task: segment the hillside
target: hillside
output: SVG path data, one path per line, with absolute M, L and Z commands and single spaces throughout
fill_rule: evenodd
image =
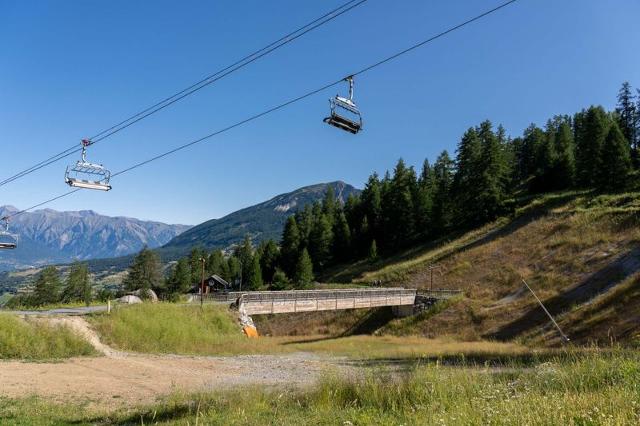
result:
M 612 341 L 633 345 L 640 345 L 640 192 L 615 195 L 597 195 L 585 192 L 567 192 L 535 197 L 512 215 L 448 241 L 443 241 L 410 250 L 374 264 L 363 262 L 335 268 L 323 277 L 325 281 L 367 283 L 379 280 L 386 286 L 400 286 L 423 289 L 430 287 L 430 265 L 439 265 L 434 274 L 434 287 L 464 290 L 463 298 L 430 314 L 404 319 L 394 319 L 385 312 L 374 312 L 365 317 L 351 313 L 339 313 L 328 319 L 326 313 L 310 314 L 293 328 L 290 317 L 272 317 L 267 331 L 271 334 L 296 334 L 305 328 L 334 335 L 337 330 L 329 324 L 342 324 L 342 329 L 365 333 L 422 335 L 428 337 L 449 337 L 465 340 L 487 339 L 514 340 L 545 345 L 559 344 L 558 335 L 520 279 L 525 279 L 545 303 L 573 342 L 581 344 L 593 341 L 608 344 Z
M 124 217 L 111 217 L 102 215 L 90 210 L 61 212 L 49 209 L 43 209 L 18 215 L 11 219 L 11 231 L 18 234 L 20 238 L 20 247 L 12 251 L 4 251 L 0 255 L 0 271 L 16 269 L 55 263 L 65 263 L 77 259 L 86 260 L 121 256 L 136 252 L 144 246 L 159 247 L 189 228 L 185 225 L 173 225 Z M 0 216 L 10 215 L 18 210 L 13 206 L 2 206 L 0 210 Z
M 349 195 L 360 193 L 357 189 L 350 185 L 340 181 L 319 184 L 303 187 L 288 193 L 281 194 L 265 202 L 237 211 L 218 219 L 213 219 L 196 226 L 174 238 L 161 249 L 160 253 L 178 253 L 182 256 L 192 248 L 199 246 L 207 249 L 226 248 L 235 243 L 240 242 L 247 233 L 257 242 L 267 239 L 279 240 L 286 220 L 290 215 L 307 205 L 321 200 L 329 187 L 333 188 L 336 198 L 342 202 L 346 201 Z

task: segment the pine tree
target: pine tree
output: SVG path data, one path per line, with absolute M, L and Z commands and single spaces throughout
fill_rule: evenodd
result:
M 183 294 L 189 291 L 194 283 L 192 281 L 191 270 L 188 258 L 181 258 L 173 268 L 171 273 L 167 281 L 166 289 L 168 294 L 173 295 Z
M 519 181 L 525 181 L 535 174 L 537 167 L 537 158 L 540 151 L 540 146 L 545 142 L 545 135 L 542 129 L 541 129 L 534 124 L 531 124 L 524 132 L 522 140 L 521 148 L 518 153 L 517 158 L 517 167 L 519 170 Z
M 307 250 L 303 249 L 299 257 L 298 261 L 296 265 L 294 277 L 294 283 L 296 288 L 304 288 L 309 286 L 314 279 L 313 272 L 313 265 L 312 260 Z
M 478 195 L 478 184 L 482 174 L 480 160 L 481 160 L 482 146 L 477 130 L 473 128 L 469 128 L 462 137 L 457 147 L 456 168 L 451 190 L 451 195 L 454 200 L 456 207 L 456 216 L 458 221 L 463 224 L 474 223 L 479 206 Z
M 624 137 L 629 145 L 630 150 L 634 163 L 637 167 L 638 156 L 637 152 L 638 148 L 637 143 L 637 137 L 636 133 L 638 124 L 638 116 L 639 112 L 635 103 L 630 84 L 624 81 L 617 97 L 618 102 L 616 110 L 617 116 L 617 123 Z
M 226 261 L 223 254 L 222 250 L 213 250 L 210 254 L 207 260 L 206 265 L 206 271 L 208 275 L 217 275 L 221 277 L 225 276 L 225 266 Z
M 495 134 L 492 130 L 491 122 L 486 121 L 480 124 L 478 131 L 478 137 L 480 138 L 482 148 L 480 160 L 481 173 L 479 181 L 477 185 L 478 201 L 478 208 L 476 212 L 475 224 L 481 223 L 495 218 L 502 208 L 505 197 L 506 167 L 502 153 L 502 149 Z
M 334 221 L 333 232 L 333 247 L 332 251 L 336 261 L 345 261 L 351 259 L 351 232 L 345 214 L 342 209 L 338 209 L 335 213 L 336 217 Z
M 610 121 L 606 113 L 602 107 L 596 107 L 592 106 L 586 112 L 580 126 L 580 132 L 576 140 L 576 167 L 578 184 L 584 187 L 589 187 L 596 184 L 598 173 L 601 167 L 600 155 L 602 151 L 602 147 L 610 127 Z
M 59 274 L 57 268 L 53 266 L 49 266 L 41 271 L 36 280 L 34 291 L 32 299 L 34 305 L 43 305 L 56 303 L 60 301 L 60 292 L 61 284 Z
M 598 186 L 603 189 L 611 190 L 620 189 L 624 189 L 628 179 L 628 176 L 631 170 L 631 163 L 628 144 L 618 125 L 614 122 L 609 131 L 602 147 L 601 159 L 601 167 L 598 174 Z
M 267 282 L 271 282 L 274 274 L 280 261 L 280 253 L 277 244 L 272 240 L 270 239 L 265 242 L 261 243 L 257 251 L 259 255 L 263 280 Z
M 189 258 L 189 262 L 191 275 L 191 283 L 200 283 L 202 279 L 202 259 L 206 256 L 204 250 L 199 247 L 196 247 L 191 250 Z
M 250 236 L 246 234 L 243 241 L 240 245 L 236 247 L 234 251 L 234 255 L 240 262 L 241 272 L 243 279 L 243 286 L 250 272 L 252 266 L 253 254 L 253 248 Z
M 574 185 L 576 169 L 574 153 L 575 149 L 571 127 L 569 123 L 565 120 L 558 128 L 555 137 L 555 143 L 556 161 L 553 173 L 554 189 L 565 189 L 570 188 Z
M 331 259 L 331 253 L 333 234 L 330 221 L 326 215 L 320 211 L 317 211 L 318 215 L 315 220 L 309 239 L 309 246 L 308 251 L 314 262 L 314 266 L 319 270 L 323 268 Z
M 372 262 L 376 261 L 378 258 L 378 254 L 376 240 L 372 240 L 370 248 L 369 247 L 368 259 Z
M 382 240 L 384 236 L 382 213 L 382 185 L 376 172 L 374 172 L 369 178 L 361 195 L 361 206 L 362 214 L 356 225 L 359 229 L 359 241 L 363 244 L 359 247 L 362 249 L 361 253 L 366 254 L 370 240 L 374 238 Z M 366 222 L 366 230 L 361 226 Z
M 263 284 L 262 273 L 260 263 L 260 257 L 257 252 L 252 258 L 247 272 L 246 284 L 249 290 L 257 290 L 261 288 Z
M 272 290 L 285 290 L 290 287 L 290 282 L 288 278 L 284 272 L 280 269 L 276 269 L 275 273 L 274 273 L 272 282 L 270 288 Z
M 407 168 L 403 160 L 399 159 L 394 170 L 393 178 L 390 180 L 388 189 L 382 195 L 383 204 L 382 207 L 382 214 L 385 231 L 386 243 L 392 248 L 398 248 L 407 245 L 415 240 L 415 210 L 413 197 L 416 192 L 417 184 L 417 180 L 415 172 L 412 168 Z
M 92 295 L 92 291 L 89 277 L 89 273 L 87 265 L 83 263 L 75 262 L 71 267 L 66 280 L 65 286 L 62 292 L 62 301 L 67 302 L 73 302 L 82 301 L 89 305 Z
M 423 165 L 418 182 L 417 188 L 417 192 L 414 196 L 415 220 L 416 232 L 419 238 L 424 239 L 431 233 L 431 220 L 433 204 L 434 180 L 433 171 L 429 163 L 428 159 L 424 159 Z
M 293 276 L 298 258 L 301 245 L 301 238 L 296 219 L 295 217 L 291 216 L 287 220 L 283 231 L 283 235 L 281 245 L 281 263 L 284 270 L 289 276 Z
M 159 256 L 153 251 L 145 247 L 135 256 L 131 266 L 129 267 L 127 275 L 123 282 L 125 289 L 129 291 L 144 290 L 142 291 L 161 289 L 164 284 Z
M 335 216 L 335 211 L 337 207 L 337 204 L 333 187 L 329 185 L 326 190 L 325 195 L 322 202 L 322 213 L 327 217 L 330 222 L 331 227 L 333 224 L 333 220 Z
M 435 187 L 433 199 L 433 227 L 436 234 L 440 234 L 447 230 L 450 226 L 452 217 L 451 188 L 453 180 L 453 172 L 454 163 L 450 158 L 448 153 L 445 149 L 439 156 L 434 164 L 434 187 Z

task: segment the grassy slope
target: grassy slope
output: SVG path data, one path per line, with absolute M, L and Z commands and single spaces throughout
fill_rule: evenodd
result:
M 41 321 L 29 320 L 24 320 L 15 316 L 6 314 L 0 314 L 0 359 L 46 360 L 64 358 L 75 356 L 93 355 L 95 352 L 91 345 L 75 335 L 70 329 L 62 326 L 51 326 Z
M 420 288 L 429 288 L 429 265 L 437 263 L 443 268 L 434 278 L 436 287 L 464 289 L 465 298 L 424 321 L 412 321 L 411 325 L 398 327 L 408 334 L 420 334 L 430 337 L 449 335 L 468 340 L 483 338 L 522 339 L 550 343 L 557 341 L 545 318 L 521 282 L 521 277 L 525 278 L 561 321 L 575 341 L 582 343 L 591 340 L 637 342 L 640 319 L 640 295 L 637 290 L 638 279 L 630 278 L 640 270 L 640 196 L 638 192 L 614 195 L 593 195 L 588 193 L 572 192 L 541 196 L 516 212 L 513 218 L 504 218 L 453 240 L 411 250 L 373 265 L 360 263 L 333 270 L 327 279 L 338 281 L 351 278 L 355 283 L 382 280 L 384 284 Z M 608 293 L 605 311 L 593 312 L 599 305 L 590 303 L 599 295 Z M 598 323 L 598 327 L 579 326 L 589 318 Z M 398 334 L 393 326 L 386 331 Z M 626 291 L 618 290 L 619 285 L 626 286 Z
M 449 424 L 453 425 L 484 424 L 580 424 L 637 424 L 640 419 L 640 361 L 636 355 L 613 354 L 582 357 L 564 357 L 523 369 L 516 367 L 502 371 L 463 368 L 459 369 L 432 365 L 418 367 L 403 378 L 383 370 L 375 370 L 367 377 L 358 381 L 329 377 L 318 386 L 304 391 L 252 389 L 229 390 L 195 395 L 176 395 L 153 407 L 133 408 L 116 413 L 90 413 L 82 406 L 59 405 L 34 399 L 16 400 L 0 400 L 0 421 L 3 425 L 88 424 L 147 424 L 170 425 L 199 424 L 215 425 L 276 424 L 280 425 L 321 424 Z

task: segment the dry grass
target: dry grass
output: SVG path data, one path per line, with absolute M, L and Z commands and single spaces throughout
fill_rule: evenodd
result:
M 0 314 L 0 359 L 21 359 L 34 361 L 67 358 L 75 356 L 95 355 L 93 347 L 75 334 L 72 330 L 63 326 L 52 326 L 40 321 L 23 319 L 13 315 L 5 314 Z
M 518 329 L 508 329 L 520 318 L 538 308 L 534 299 L 524 289 L 520 278 L 525 278 L 543 300 L 560 299 L 574 288 L 584 284 L 588 295 L 580 299 L 577 304 L 587 301 L 634 272 L 634 265 L 620 261 L 640 246 L 640 196 L 639 192 L 610 195 L 596 195 L 584 192 L 573 192 L 547 195 L 533 199 L 531 203 L 518 210 L 512 219 L 503 219 L 436 247 L 414 250 L 411 255 L 395 261 L 391 259 L 376 270 L 361 270 L 355 281 L 362 282 L 381 280 L 386 284 L 417 288 L 427 288 L 430 282 L 429 265 L 435 263 L 441 266 L 441 274 L 436 273 L 434 285 L 438 287 L 463 289 L 466 299 L 421 323 L 416 323 L 409 334 L 421 334 L 427 337 L 453 335 L 465 340 L 477 340 L 503 334 L 527 336 L 531 329 L 540 329 L 541 323 L 532 320 L 529 329 L 522 324 L 517 324 Z M 614 324 L 611 331 L 598 328 L 598 336 L 592 336 L 601 341 L 608 341 L 607 332 L 621 342 L 628 340 L 629 333 Z M 557 300 L 556 315 L 573 308 L 570 300 Z M 629 313 L 636 322 L 640 322 L 640 314 L 629 308 Z M 600 274 L 595 282 L 591 282 L 593 274 Z
M 636 425 L 640 420 L 640 362 L 637 355 L 596 353 L 586 357 L 561 356 L 535 366 L 522 369 L 516 366 L 496 372 L 489 369 L 444 367 L 440 365 L 419 366 L 404 376 L 385 369 L 375 369 L 363 379 L 353 380 L 329 376 L 315 388 L 299 391 L 280 389 L 247 388 L 190 395 L 176 394 L 151 407 L 140 407 L 118 412 L 89 412 L 81 405 L 61 405 L 35 399 L 17 400 L 0 400 L 0 423 L 8 425 L 89 424 L 220 425 L 370 425 L 410 424 L 483 425 L 487 424 L 510 425 L 551 425 L 562 424 L 585 425 Z

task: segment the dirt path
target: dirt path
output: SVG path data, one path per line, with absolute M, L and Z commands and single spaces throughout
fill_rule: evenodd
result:
M 242 385 L 274 385 L 290 387 L 303 387 L 313 384 L 324 371 L 338 371 L 342 374 L 351 374 L 354 367 L 346 366 L 341 358 L 324 357 L 306 353 L 275 355 L 253 355 L 226 357 L 164 356 L 133 354 L 117 351 L 101 343 L 98 337 L 83 318 L 75 317 L 51 318 L 50 321 L 71 327 L 93 344 L 104 356 L 92 358 L 76 358 L 55 363 L 38 363 L 15 361 L 0 361 L 0 396 L 15 398 L 35 395 L 59 402 L 88 402 L 91 407 L 110 408 L 152 403 L 159 398 L 175 391 L 215 390 Z

